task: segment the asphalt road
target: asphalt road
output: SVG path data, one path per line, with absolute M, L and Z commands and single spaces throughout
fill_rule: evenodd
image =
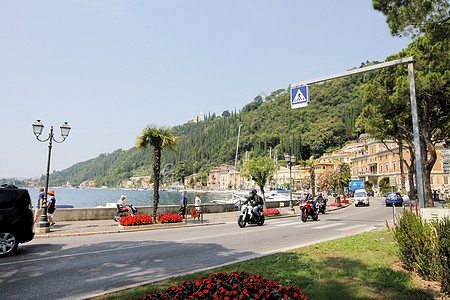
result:
M 385 207 L 382 198 L 371 198 L 371 205 L 367 207 L 350 207 L 321 215 L 318 221 L 308 220 L 305 224 L 297 217 L 270 219 L 261 227 L 251 225 L 240 229 L 235 222 L 220 225 L 133 232 L 123 234 L 106 234 L 87 236 L 40 239 L 21 245 L 16 255 L 0 259 L 0 299 L 75 299 L 88 297 L 100 293 L 151 282 L 174 276 L 236 262 L 345 236 L 385 227 L 385 221 L 392 222 L 394 209 Z

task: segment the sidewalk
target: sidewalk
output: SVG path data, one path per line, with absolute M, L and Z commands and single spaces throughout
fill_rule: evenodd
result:
M 129 232 L 134 231 L 153 230 L 184 227 L 203 226 L 231 223 L 237 223 L 237 219 L 240 213 L 238 210 L 233 212 L 203 214 L 203 222 L 199 221 L 188 216 L 187 222 L 166 224 L 157 224 L 134 226 L 130 226 L 125 228 L 111 218 L 111 220 L 97 220 L 81 221 L 59 222 L 56 219 L 56 224 L 52 226 L 49 233 L 40 234 L 36 234 L 34 238 L 47 238 L 58 237 L 77 236 L 98 234 L 117 233 Z M 290 212 L 288 207 L 276 208 L 280 211 L 280 215 L 266 217 L 267 219 L 293 217 L 299 217 L 299 209 L 297 205 L 294 209 L 294 213 Z M 346 207 L 351 204 L 347 204 L 340 207 L 327 206 L 327 212 Z

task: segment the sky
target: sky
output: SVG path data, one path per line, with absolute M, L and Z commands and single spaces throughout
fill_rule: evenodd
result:
M 0 178 L 24 178 L 37 177 L 46 173 L 48 150 L 48 142 L 38 142 L 32 131 L 32 123 L 39 119 L 45 126 L 41 139 L 46 139 L 53 125 L 56 140 L 61 140 L 59 127 L 67 121 L 72 128 L 69 137 L 62 143 L 53 143 L 51 155 L 51 171 L 65 169 L 76 163 L 94 158 L 103 153 L 110 153 L 120 148 L 126 151 L 134 146 L 137 138 L 147 125 L 166 126 L 170 127 L 187 123 L 202 112 L 221 115 L 224 110 L 238 111 L 259 95 L 267 95 L 290 84 L 346 71 L 368 61 L 381 61 L 407 47 L 411 40 L 407 38 L 392 37 L 383 15 L 373 9 L 370 0 L 285 0 L 233 0 L 221 1 L 199 0 L 76 0 L 53 1 L 45 0 L 0 0 L 0 97 L 1 111 Z

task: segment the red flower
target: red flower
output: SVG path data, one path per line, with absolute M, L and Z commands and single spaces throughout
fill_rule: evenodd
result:
M 284 299 L 308 299 L 304 297 L 300 289 L 293 287 L 286 288 L 278 286 L 278 282 L 272 282 L 259 275 L 254 276 L 244 272 L 238 272 L 229 274 L 223 273 L 212 274 L 207 278 L 202 277 L 194 282 L 186 281 L 182 281 L 178 287 L 170 287 L 166 293 L 156 292 L 141 298 L 139 300 L 180 299 L 236 299 L 279 299 L 282 294 Z
M 165 214 L 163 215 L 158 215 L 157 217 L 157 221 L 161 223 L 171 223 L 182 222 L 183 219 L 182 216 L 181 216 L 177 214 Z
M 129 216 L 122 217 L 120 220 L 120 224 L 124 226 L 132 226 L 137 225 L 152 224 L 153 222 L 153 218 L 150 216 L 146 214 L 143 215 Z

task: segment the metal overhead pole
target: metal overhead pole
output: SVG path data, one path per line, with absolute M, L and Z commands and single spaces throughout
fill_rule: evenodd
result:
M 234 190 L 236 190 L 236 171 L 237 165 L 238 151 L 239 145 L 240 131 L 242 124 L 240 124 L 239 127 L 238 132 L 238 136 L 236 150 L 235 160 L 234 173 Z M 242 174 L 241 175 L 242 177 Z
M 416 163 L 417 189 L 419 201 L 419 207 L 424 209 L 425 205 L 424 198 L 423 179 L 422 160 L 420 142 L 419 126 L 418 117 L 416 97 L 415 84 L 414 69 L 413 62 L 408 64 L 408 72 L 410 84 L 410 94 L 412 114 L 413 129 L 414 139 L 415 157 Z
M 415 157 L 416 165 L 417 187 L 419 202 L 419 207 L 421 208 L 425 207 L 423 183 L 423 179 L 422 160 L 420 146 L 420 139 L 416 97 L 415 87 L 414 70 L 413 65 L 414 61 L 413 56 L 399 59 L 374 65 L 351 70 L 344 72 L 318 78 L 297 83 L 291 85 L 291 89 L 312 84 L 330 80 L 352 75 L 366 72 L 401 64 L 408 64 L 408 72 L 410 84 L 410 98 L 413 124 L 412 124 L 414 136 Z

